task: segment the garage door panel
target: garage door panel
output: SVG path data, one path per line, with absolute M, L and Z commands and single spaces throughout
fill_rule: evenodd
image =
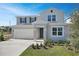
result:
M 33 29 L 15 29 L 14 32 L 14 37 L 17 38 L 33 38 Z

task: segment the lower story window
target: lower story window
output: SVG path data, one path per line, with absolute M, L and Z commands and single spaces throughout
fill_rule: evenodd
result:
M 53 30 L 52 35 L 57 35 L 57 28 L 53 28 L 52 30 L 52 32 Z
M 59 37 L 61 34 L 62 36 L 62 32 L 58 32 Z
M 63 34 L 63 28 L 61 27 L 53 27 L 52 30 L 52 35 L 55 36 L 62 36 Z
M 57 35 L 57 32 L 53 32 L 53 35 Z
M 61 36 L 62 36 L 62 27 L 59 27 L 58 30 L 58 35 Z

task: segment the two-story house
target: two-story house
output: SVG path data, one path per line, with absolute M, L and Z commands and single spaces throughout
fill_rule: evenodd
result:
M 19 39 L 17 38 L 22 39 L 33 39 L 34 40 L 35 39 L 37 40 L 40 39 L 38 40 L 43 39 L 51 39 L 56 41 L 59 40 L 63 40 L 68 38 L 69 36 L 69 32 L 68 25 L 69 24 L 65 23 L 64 18 L 64 13 L 62 11 L 55 9 L 47 9 L 49 10 L 45 10 L 38 15 L 26 16 L 19 16 L 15 17 L 17 18 L 17 24 L 14 26 L 13 31 L 13 38 Z

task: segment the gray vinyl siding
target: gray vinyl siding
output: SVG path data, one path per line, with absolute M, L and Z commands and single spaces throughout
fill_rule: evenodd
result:
M 40 18 L 43 20 L 48 21 L 48 15 L 56 15 L 56 21 L 51 22 L 54 23 L 63 23 L 64 21 L 64 13 L 58 10 L 54 9 L 50 9 L 48 10 L 47 10 L 43 12 L 40 13 Z M 53 10 L 53 13 L 49 12 L 52 10 Z

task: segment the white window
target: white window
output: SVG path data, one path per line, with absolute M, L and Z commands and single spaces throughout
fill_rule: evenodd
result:
M 62 31 L 63 33 L 62 28 L 63 27 L 59 27 L 58 30 L 58 36 L 62 36 Z
M 56 15 L 52 15 L 52 21 L 56 21 Z
M 51 15 L 48 15 L 48 21 L 51 21 Z
M 29 22 L 31 23 L 35 21 L 36 21 L 36 17 L 30 17 L 30 21 Z
M 53 27 L 55 28 L 52 28 L 52 35 L 57 35 L 57 28 Z
M 55 36 L 63 36 L 63 27 L 53 27 L 52 30 L 52 35 Z
M 48 21 L 53 22 L 51 21 L 56 21 L 56 15 L 48 15 Z
M 26 17 L 24 18 L 20 18 L 20 23 L 23 24 L 27 23 L 27 21 Z

